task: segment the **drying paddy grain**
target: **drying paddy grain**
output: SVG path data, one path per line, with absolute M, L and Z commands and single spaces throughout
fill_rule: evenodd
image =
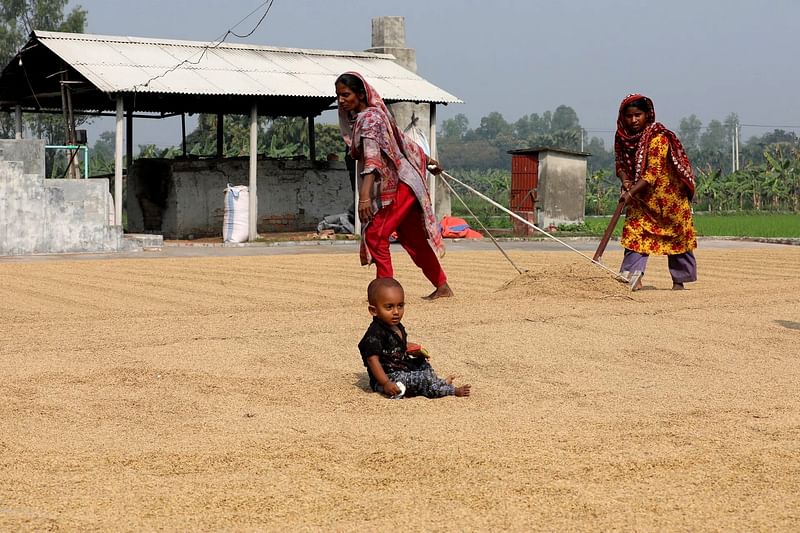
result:
M 451 252 L 444 260 L 456 297 L 431 303 L 419 299 L 431 289 L 401 251 L 395 253 L 398 279 L 405 285 L 408 304 L 404 321 L 411 339 L 426 346 L 439 373 L 454 373 L 473 386 L 473 397 L 388 401 L 369 391 L 356 346 L 369 321 L 364 290 L 374 271 L 358 268 L 355 255 L 291 255 L 245 257 L 0 263 L 0 530 L 356 530 L 677 531 L 798 531 L 800 523 L 800 248 L 766 245 L 762 248 L 697 250 L 701 281 L 673 293 L 664 258 L 653 258 L 642 291 L 632 293 L 606 273 L 561 252 L 512 252 L 515 263 L 529 270 L 521 276 L 495 252 Z M 622 255 L 607 252 L 606 261 L 615 267 Z

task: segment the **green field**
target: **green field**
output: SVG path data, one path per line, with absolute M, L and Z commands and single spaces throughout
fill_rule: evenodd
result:
M 800 238 L 800 214 L 772 213 L 746 213 L 718 214 L 696 213 L 693 219 L 699 236 L 764 237 L 769 238 Z M 602 234 L 607 226 L 610 217 L 586 217 L 586 232 L 593 234 Z M 619 236 L 622 226 L 622 220 L 620 220 L 615 231 L 615 235 Z

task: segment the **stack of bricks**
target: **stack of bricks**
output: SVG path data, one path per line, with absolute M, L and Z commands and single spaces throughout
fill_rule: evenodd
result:
M 260 217 L 258 223 L 258 230 L 268 232 L 276 232 L 297 231 L 303 229 L 301 227 L 299 218 L 297 214 L 281 214 L 277 215 L 271 215 Z

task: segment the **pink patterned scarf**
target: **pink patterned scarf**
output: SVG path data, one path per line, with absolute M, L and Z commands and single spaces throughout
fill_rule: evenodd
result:
M 426 155 L 419 145 L 405 136 L 399 129 L 394 119 L 377 91 L 359 74 L 355 72 L 345 72 L 360 79 L 365 87 L 368 107 L 363 112 L 355 114 L 339 109 L 339 119 L 340 131 L 344 140 L 350 149 L 350 154 L 355 160 L 360 158 L 359 148 L 362 138 L 370 138 L 376 141 L 381 149 L 399 169 L 401 157 L 405 157 L 411 164 L 415 171 L 422 177 L 426 176 Z

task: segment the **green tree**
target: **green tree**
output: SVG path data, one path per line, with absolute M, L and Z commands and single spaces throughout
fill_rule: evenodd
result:
M 457 114 L 455 117 L 445 120 L 442 125 L 442 132 L 441 134 L 442 138 L 450 140 L 460 140 L 465 136 L 469 129 L 469 122 L 467 118 L 464 114 Z
M 553 147 L 576 151 L 580 150 L 582 130 L 580 129 L 567 129 L 563 130 L 557 131 L 552 134 L 552 145 Z
M 591 137 L 583 150 L 592 155 L 588 160 L 588 168 L 590 173 L 594 173 L 606 169 L 615 180 L 615 155 L 613 151 L 606 149 L 603 139 L 596 137 Z M 618 187 L 618 179 L 617 184 Z
M 512 127 L 504 118 L 502 114 L 498 112 L 492 112 L 487 116 L 482 118 L 480 126 L 476 128 L 475 133 L 479 138 L 492 141 L 502 134 L 512 134 Z
M 580 130 L 580 122 L 577 114 L 573 108 L 565 105 L 561 105 L 557 107 L 552 116 L 551 126 L 550 130 L 553 134 L 564 131 L 576 131 Z
M 338 124 L 315 124 L 315 129 L 316 151 L 318 159 L 325 159 L 330 154 L 335 154 L 340 160 L 344 160 L 345 150 L 346 147 L 341 135 Z
M 700 210 L 706 210 L 711 212 L 720 209 L 720 197 L 722 193 L 722 188 L 721 171 L 708 169 L 696 172 L 696 182 L 695 201 Z
M 751 136 L 741 147 L 741 154 L 743 165 L 750 164 L 760 164 L 765 163 L 764 152 L 773 147 L 778 146 L 789 150 L 800 149 L 800 139 L 794 132 L 790 132 L 780 129 L 776 129 L 771 132 L 766 133 L 760 136 Z
M 552 132 L 552 122 L 553 114 L 549 111 L 545 111 L 541 117 L 537 114 L 531 114 L 529 118 L 531 132 L 535 134 L 546 134 Z
M 485 139 L 476 138 L 471 140 L 456 141 L 448 139 L 440 141 L 438 145 L 439 158 L 448 168 L 469 169 L 479 169 L 504 168 L 509 165 L 503 165 L 503 157 L 508 155 L 501 152 L 499 148 Z
M 539 136 L 551 133 L 552 113 L 549 110 L 540 117 L 536 112 L 529 115 L 524 115 L 513 124 L 513 131 L 515 136 L 519 139 L 525 140 Z
M 90 150 L 90 159 L 89 172 L 90 176 L 109 174 L 114 173 L 115 155 L 115 133 L 110 131 L 106 131 L 101 133 Z
M 764 167 L 765 188 L 772 197 L 771 204 L 776 209 L 786 208 L 796 212 L 800 210 L 800 148 L 786 147 L 776 144 L 770 149 L 764 151 L 765 162 Z
M 702 123 L 696 115 L 693 114 L 688 117 L 681 119 L 677 134 L 681 141 L 681 142 L 688 154 L 695 155 L 699 149 L 700 138 L 702 130 Z
M 586 198 L 586 213 L 592 215 L 597 215 L 606 214 L 612 212 L 616 205 L 620 189 L 619 184 L 619 180 L 611 173 L 608 170 L 602 169 L 592 173 L 587 177 Z
M 290 157 L 303 154 L 308 152 L 308 129 L 306 120 L 301 117 L 276 117 L 272 122 L 266 133 L 266 139 L 268 148 L 266 153 L 270 157 Z
M 731 168 L 730 161 L 730 138 L 723 123 L 718 120 L 711 120 L 705 131 L 701 135 L 699 141 L 699 150 L 697 165 L 702 166 L 709 166 L 724 172 L 729 172 Z

